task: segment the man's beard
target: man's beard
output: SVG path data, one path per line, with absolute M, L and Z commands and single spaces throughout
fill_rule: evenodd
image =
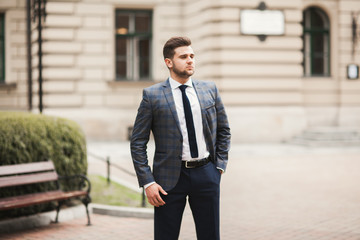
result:
M 182 71 L 179 71 L 174 64 L 172 71 L 173 70 L 174 73 L 181 78 L 188 78 L 194 74 L 194 70 L 190 71 L 192 72 L 186 70 Z

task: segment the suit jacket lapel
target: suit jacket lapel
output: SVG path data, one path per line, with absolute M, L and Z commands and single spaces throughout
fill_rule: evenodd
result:
M 204 119 L 205 109 L 208 107 L 214 104 L 214 101 L 209 93 L 204 89 L 203 88 L 198 82 L 193 80 L 193 85 L 198 97 L 202 113 L 202 116 Z
M 214 104 L 213 102 L 214 102 L 210 94 L 202 88 L 202 87 L 198 82 L 193 80 L 193 85 L 198 97 L 201 109 L 201 113 L 202 117 L 203 127 L 205 138 L 206 140 L 211 139 L 210 131 L 207 118 L 206 109 L 208 107 Z
M 178 117 L 174 100 L 171 87 L 169 81 L 169 79 L 166 79 L 168 80 L 164 82 L 163 87 L 163 91 L 168 104 L 173 116 L 176 123 L 178 129 L 181 134 L 179 119 L 178 118 Z

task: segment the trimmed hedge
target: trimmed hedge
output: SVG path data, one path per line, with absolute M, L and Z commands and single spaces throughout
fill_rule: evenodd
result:
M 75 122 L 66 119 L 43 115 L 18 112 L 0 112 L 0 165 L 4 165 L 24 163 L 52 160 L 59 175 L 87 174 L 87 167 L 86 142 L 83 132 Z M 25 186 L 8 188 L 0 191 L 0 197 L 11 196 L 15 195 L 15 191 L 23 193 L 32 193 L 54 188 L 55 184 L 36 184 Z M 55 204 L 45 204 L 18 210 L 6 211 L 6 217 L 13 216 L 26 215 L 41 211 L 53 209 Z M 74 185 L 73 182 L 63 186 L 66 189 L 72 189 Z M 0 218 L 3 218 L 5 212 L 0 212 Z

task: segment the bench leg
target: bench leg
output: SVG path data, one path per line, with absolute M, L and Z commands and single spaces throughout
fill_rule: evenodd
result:
M 55 221 L 54 223 L 58 223 L 58 219 L 59 213 L 61 206 L 63 203 L 63 201 L 59 201 L 58 203 L 56 216 Z
M 90 217 L 89 213 L 88 206 L 91 201 L 91 200 L 90 196 L 87 196 L 87 197 L 82 200 L 82 201 L 85 206 L 88 220 L 88 224 L 86 225 L 90 226 L 91 224 Z

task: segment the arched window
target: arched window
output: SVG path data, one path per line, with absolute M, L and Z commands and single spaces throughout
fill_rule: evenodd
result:
M 329 19 L 326 13 L 322 10 L 316 7 L 311 7 L 306 9 L 303 13 L 303 52 L 304 60 L 303 58 L 304 76 L 330 76 L 330 24 Z

